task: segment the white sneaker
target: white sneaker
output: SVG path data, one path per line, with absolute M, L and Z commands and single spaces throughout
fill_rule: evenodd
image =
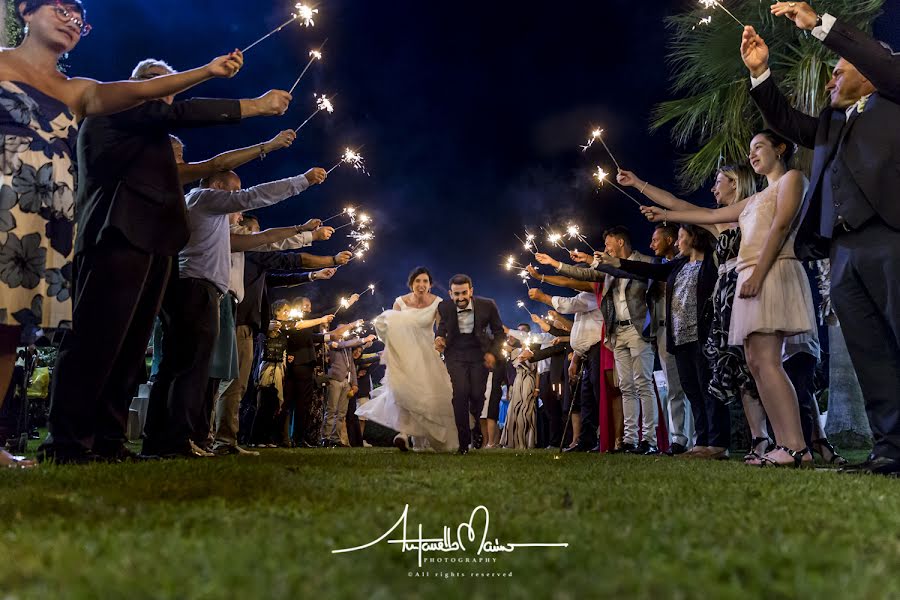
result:
M 363 441 L 363 447 L 365 448 L 369 448 L 373 447 L 371 444 L 366 441 Z

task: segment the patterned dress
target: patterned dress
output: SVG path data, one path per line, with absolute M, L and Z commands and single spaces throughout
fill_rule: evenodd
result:
M 743 346 L 729 346 L 729 333 L 733 303 L 736 293 L 738 274 L 735 267 L 741 242 L 741 230 L 737 227 L 722 232 L 719 237 L 715 251 L 719 274 L 713 294 L 713 317 L 709 335 L 704 348 L 704 353 L 711 365 L 712 373 L 709 389 L 712 395 L 721 401 L 728 403 L 740 398 L 744 389 L 757 396 L 756 386 L 745 359 Z
M 536 428 L 536 410 L 534 392 L 537 385 L 536 376 L 536 366 L 530 363 L 516 360 L 523 350 L 519 349 L 513 352 L 512 358 L 516 373 L 514 381 L 509 392 L 509 405 L 504 427 L 501 436 L 500 445 L 507 448 L 522 449 L 535 449 L 537 435 Z
M 71 320 L 72 258 L 74 231 L 74 194 L 76 189 L 74 155 L 77 138 L 77 123 L 65 104 L 24 83 L 0 80 L 0 134 L 3 140 L 3 152 L 0 161 L 0 325 L 23 326 L 23 337 L 42 327 L 54 328 Z

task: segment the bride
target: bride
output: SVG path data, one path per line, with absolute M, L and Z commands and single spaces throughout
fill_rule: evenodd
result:
M 370 400 L 356 411 L 357 415 L 398 431 L 393 444 L 404 451 L 408 450 L 410 435 L 415 449 L 430 448 L 439 451 L 455 451 L 459 445 L 452 404 L 452 387 L 448 372 L 434 345 L 434 323 L 441 298 L 431 294 L 432 276 L 425 267 L 416 267 L 409 276 L 408 283 L 411 293 L 397 298 L 392 309 L 381 314 L 374 322 L 377 334 L 385 345 L 382 361 L 386 366 L 386 374 L 381 387 L 372 391 Z

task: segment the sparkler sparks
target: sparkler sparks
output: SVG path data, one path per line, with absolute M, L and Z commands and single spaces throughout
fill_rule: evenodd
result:
M 526 312 L 529 316 L 530 318 L 531 314 L 530 312 L 527 308 L 524 301 L 520 300 L 518 300 L 516 304 L 518 309 L 519 308 Z
M 368 176 L 369 174 L 366 169 L 364 163 L 364 158 L 357 152 L 347 147 L 344 152 L 341 160 L 326 172 L 329 174 L 343 164 L 348 164 L 358 171 Z
M 586 144 L 581 146 L 582 152 L 585 152 L 593 145 L 594 141 L 600 140 L 599 141 L 611 158 L 617 169 L 621 169 L 615 157 L 603 139 L 603 134 L 605 130 L 601 129 L 593 129 Z
M 619 186 L 608 179 L 608 173 L 603 170 L 599 165 L 594 176 L 601 188 L 604 183 L 608 183 L 630 199 L 640 207 L 643 204 Z
M 563 241 L 563 236 L 558 233 L 552 233 L 548 232 L 548 241 L 552 244 L 568 252 L 570 252 Z
M 299 321 L 303 319 L 304 315 L 303 311 L 299 309 L 294 308 L 289 311 L 289 320 L 294 321 Z
M 298 127 L 293 131 L 298 132 L 314 117 L 320 112 L 325 111 L 329 113 L 334 113 L 334 107 L 331 99 L 327 98 L 324 94 L 320 96 L 314 93 L 314 98 L 317 98 L 316 102 L 317 110 L 314 112 Z
M 590 248 L 593 253 L 594 249 L 588 241 L 585 236 L 582 235 L 578 226 L 570 224 L 567 228 L 567 234 L 571 240 L 579 240 Z
M 314 9 L 298 2 L 295 6 L 296 13 L 292 13 L 291 18 L 278 27 L 257 40 L 242 50 L 245 53 L 263 41 L 286 27 L 296 21 L 300 22 L 307 27 L 314 26 L 315 24 L 313 19 L 314 15 L 318 13 L 318 9 Z
M 345 215 L 349 217 L 351 222 L 355 222 L 355 216 L 357 208 L 353 207 L 347 207 L 342 210 L 342 212 L 333 215 L 322 221 L 323 224 L 337 218 Z
M 705 10 L 720 8 L 724 11 L 737 23 L 743 28 L 744 24 L 738 19 L 718 0 L 699 0 L 702 7 Z M 711 21 L 711 16 L 701 20 L 700 24 L 709 24 Z

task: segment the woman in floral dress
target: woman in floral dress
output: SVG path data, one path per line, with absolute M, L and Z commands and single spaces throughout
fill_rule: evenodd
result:
M 74 218 L 76 188 L 74 158 L 77 135 L 77 122 L 84 117 L 119 112 L 145 101 L 175 94 L 213 77 L 231 77 L 243 66 L 240 51 L 218 58 L 205 67 L 145 81 L 102 83 L 87 78 L 69 78 L 57 69 L 60 57 L 72 50 L 90 30 L 82 0 L 25 0 L 18 3 L 25 34 L 19 47 L 0 50 L 0 135 L 4 141 L 0 165 L 0 404 L 5 397 L 12 377 L 17 346 L 40 328 L 58 328 L 71 319 L 72 252 L 75 233 Z M 0 466 L 29 466 L 27 462 L 16 460 L 0 449 Z

